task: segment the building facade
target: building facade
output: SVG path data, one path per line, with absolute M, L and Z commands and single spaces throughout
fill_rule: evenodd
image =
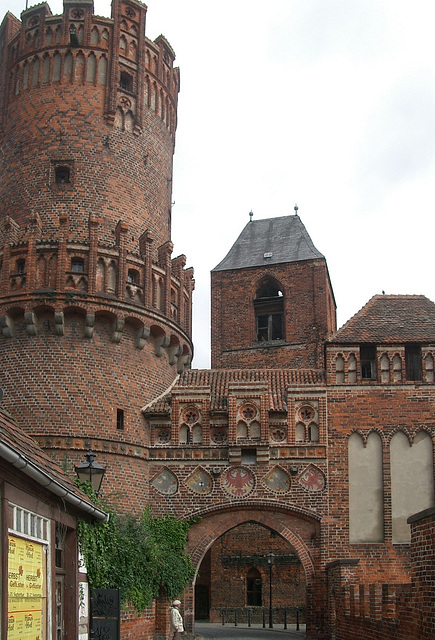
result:
M 104 522 L 108 516 L 88 499 L 62 470 L 19 427 L 2 408 L 0 414 L 0 493 L 2 508 L 0 548 L 1 572 L 1 636 L 10 640 L 45 638 L 87 639 L 89 622 L 89 593 L 86 575 L 80 565 L 77 544 L 77 518 Z
M 105 492 L 116 496 L 117 507 L 140 514 L 148 503 L 155 514 L 197 519 L 190 531 L 188 547 L 196 573 L 182 599 L 187 630 L 193 630 L 196 613 L 217 621 L 226 607 L 256 611 L 270 607 L 304 609 L 309 639 L 432 639 L 435 623 L 426 593 L 433 594 L 433 570 L 423 559 L 434 528 L 435 305 L 424 296 L 376 295 L 337 332 L 334 296 L 325 258 L 314 246 L 297 212 L 290 216 L 248 222 L 228 254 L 212 272 L 212 369 L 190 370 L 193 273 L 183 256 L 173 258 L 170 233 L 172 165 L 179 75 L 171 47 L 162 35 L 154 43 L 145 36 L 146 7 L 135 0 L 113 0 L 111 19 L 94 16 L 91 0 L 64 1 L 63 15 L 54 17 L 45 2 L 23 12 L 20 20 L 7 13 L 0 30 L 2 182 L 0 188 L 0 340 L 4 405 L 51 456 L 71 467 L 91 448 L 106 468 Z M 166 633 L 168 603 L 159 599 L 155 609 L 155 632 Z M 271 552 L 276 561 L 270 575 L 264 561 Z M 152 637 L 136 626 L 131 637 Z M 268 594 L 268 578 L 276 581 Z

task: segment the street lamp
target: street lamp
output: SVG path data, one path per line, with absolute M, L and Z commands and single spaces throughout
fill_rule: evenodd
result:
M 85 456 L 85 461 L 75 467 L 75 471 L 80 481 L 90 483 L 96 495 L 98 495 L 106 469 L 106 468 L 95 461 L 95 454 L 90 450 Z
M 275 558 L 275 554 L 271 551 L 267 555 L 267 561 L 269 565 L 269 605 L 270 603 L 269 612 L 269 628 L 273 628 L 273 622 L 272 599 L 272 570 Z

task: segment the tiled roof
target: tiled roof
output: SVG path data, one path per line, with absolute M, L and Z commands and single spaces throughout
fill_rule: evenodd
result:
M 193 369 L 184 372 L 173 389 L 173 392 L 180 388 L 193 387 L 191 388 L 210 387 L 211 411 L 227 410 L 228 387 L 232 383 L 250 383 L 255 382 L 268 384 L 270 407 L 271 411 L 286 411 L 287 388 L 293 386 L 324 385 L 324 373 L 320 370 L 306 370 L 276 369 L 263 370 L 231 369 L 213 369 L 209 370 Z M 146 413 L 168 413 L 170 406 L 170 394 L 147 407 Z
M 363 308 L 348 321 L 329 341 L 333 343 L 380 343 L 384 344 L 401 343 L 435 343 L 435 304 L 423 295 L 382 295 L 374 295 Z
M 249 222 L 245 227 L 225 258 L 212 271 L 220 271 L 267 265 L 301 261 L 315 259 L 324 257 L 314 246 L 312 241 L 298 215 L 292 215 Z
M 0 408 L 0 459 L 4 459 L 12 463 L 16 462 L 17 469 L 21 469 L 23 473 L 31 477 L 34 483 L 45 487 L 50 491 L 64 498 L 79 509 L 95 516 L 99 519 L 106 519 L 106 514 L 95 506 L 90 500 L 86 494 L 79 490 L 77 486 L 61 468 L 19 427 L 8 413 Z

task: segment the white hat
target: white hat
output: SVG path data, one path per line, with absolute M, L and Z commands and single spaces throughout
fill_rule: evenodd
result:
M 179 600 L 174 600 L 172 604 L 174 605 L 172 606 L 177 606 L 181 605 L 181 601 Z

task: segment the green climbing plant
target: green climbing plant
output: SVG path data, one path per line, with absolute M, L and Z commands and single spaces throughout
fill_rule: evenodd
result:
M 92 588 L 120 588 L 122 603 L 131 602 L 139 612 L 146 608 L 162 587 L 169 600 L 180 594 L 192 578 L 193 570 L 191 559 L 185 552 L 188 531 L 194 520 L 182 521 L 172 516 L 152 517 L 149 506 L 139 519 L 129 515 L 118 514 L 99 501 L 88 485 L 80 486 L 92 500 L 109 514 L 108 523 L 98 523 L 80 519 L 78 523 L 78 540 L 87 570 L 89 583 Z

